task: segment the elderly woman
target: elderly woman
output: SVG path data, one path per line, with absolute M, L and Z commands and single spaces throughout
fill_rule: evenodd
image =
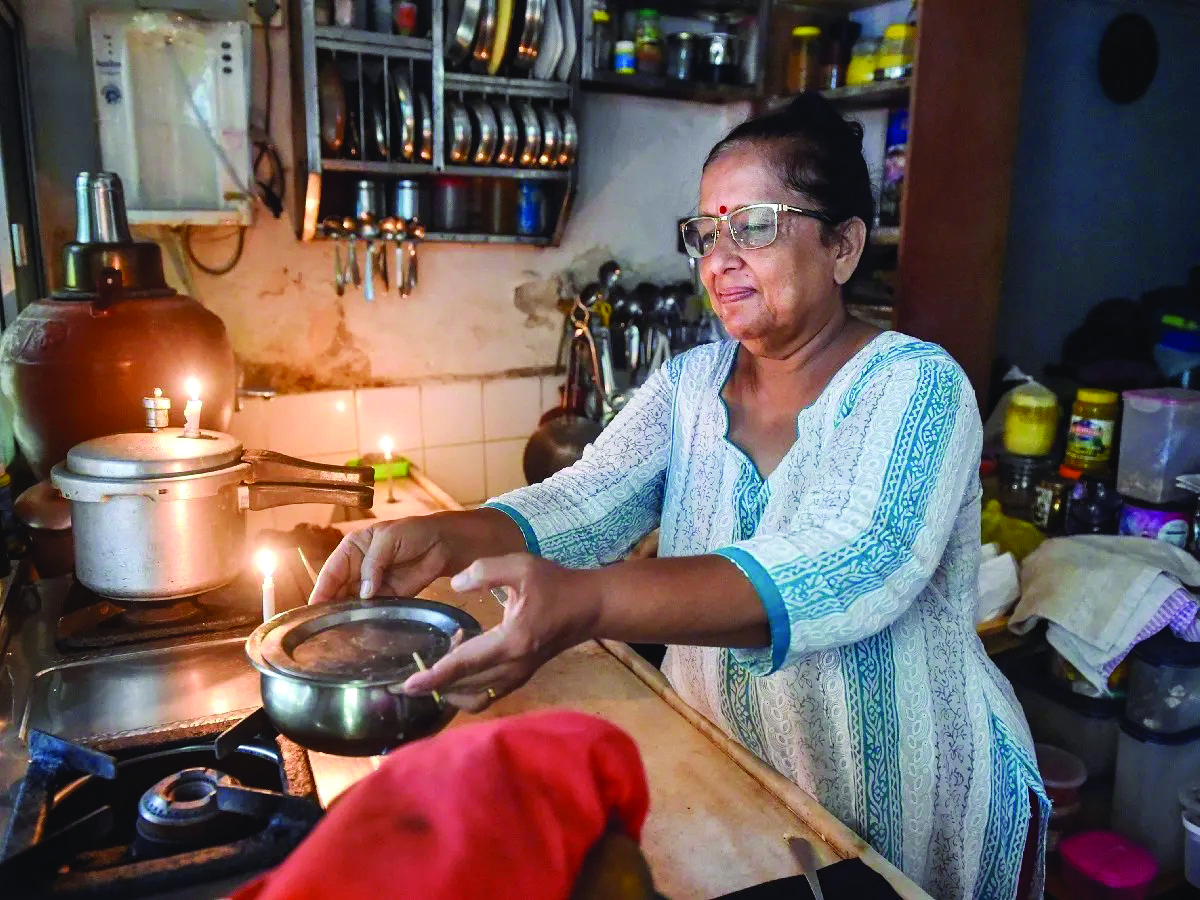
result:
M 670 644 L 663 670 L 681 697 L 810 794 L 938 898 L 1040 896 L 1048 805 L 1020 707 L 974 633 L 980 529 L 980 422 L 972 389 L 959 366 L 940 347 L 872 328 L 847 315 L 841 291 L 860 263 L 873 215 L 872 193 L 862 151 L 862 130 L 815 95 L 801 95 L 785 108 L 745 122 L 715 146 L 703 167 L 698 215 L 683 226 L 684 246 L 697 258 L 714 310 L 733 340 L 686 351 L 652 376 L 578 463 L 543 483 L 504 494 L 483 508 L 377 525 L 347 538 L 322 571 L 313 600 L 333 600 L 358 581 L 362 598 L 381 592 L 409 594 L 448 574 L 456 591 L 505 585 L 511 596 L 501 625 L 461 646 L 405 686 L 411 693 L 437 689 L 459 706 L 475 710 L 521 685 L 550 657 L 590 637 Z M 659 559 L 620 562 L 632 545 L 660 527 Z

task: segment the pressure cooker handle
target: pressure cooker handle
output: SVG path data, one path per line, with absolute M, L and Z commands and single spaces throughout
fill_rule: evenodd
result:
M 374 481 L 374 468 L 367 466 L 338 466 L 315 463 L 268 450 L 246 450 L 243 454 L 243 461 L 251 466 L 250 471 L 245 480 L 250 484 L 266 482 L 307 482 L 325 484 L 373 485 Z
M 243 493 L 242 508 L 257 511 L 287 505 L 310 503 L 331 504 L 361 509 L 371 509 L 375 495 L 373 487 L 365 485 L 338 485 L 307 482 L 257 482 L 242 485 L 240 489 Z

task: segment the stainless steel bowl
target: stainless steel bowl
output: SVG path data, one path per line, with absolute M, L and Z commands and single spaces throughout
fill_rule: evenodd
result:
M 449 651 L 453 634 L 461 628 L 465 641 L 481 633 L 480 624 L 469 614 L 448 605 L 416 598 L 376 598 L 366 601 L 358 600 L 296 608 L 276 616 L 253 631 L 245 646 L 249 660 L 260 673 L 260 688 L 264 711 L 281 734 L 309 749 L 341 756 L 373 756 L 439 731 L 455 715 L 455 709 L 428 696 L 407 696 L 401 690 L 402 683 L 418 669 L 411 653 L 416 649 L 429 666 Z

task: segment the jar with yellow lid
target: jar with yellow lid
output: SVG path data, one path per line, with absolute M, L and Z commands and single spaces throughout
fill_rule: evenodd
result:
M 1112 391 L 1090 388 L 1080 388 L 1077 392 L 1069 427 L 1064 465 L 1085 473 L 1108 471 L 1116 432 L 1116 425 L 1119 413 L 1119 395 Z
M 877 59 L 875 77 L 876 81 L 904 78 L 911 75 L 915 50 L 916 27 L 901 23 L 890 25 L 886 28 Z
M 866 84 L 874 81 L 878 55 L 881 41 L 877 38 L 865 37 L 857 40 L 853 46 L 846 76 L 846 82 L 847 86 Z
M 820 27 L 800 25 L 792 29 L 791 49 L 788 58 L 786 85 L 789 92 L 799 93 L 816 88 L 820 71 L 820 43 L 821 31 Z
M 1004 422 L 1004 446 L 1007 453 L 1029 457 L 1041 457 L 1049 455 L 1053 448 L 1058 424 L 1058 401 L 1053 392 L 1035 382 L 1017 388 L 1012 393 Z

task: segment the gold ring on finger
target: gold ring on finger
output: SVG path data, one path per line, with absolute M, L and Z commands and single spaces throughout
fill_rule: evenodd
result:
M 494 689 L 490 687 L 486 688 L 486 693 L 490 701 L 494 701 L 497 699 L 497 695 Z

